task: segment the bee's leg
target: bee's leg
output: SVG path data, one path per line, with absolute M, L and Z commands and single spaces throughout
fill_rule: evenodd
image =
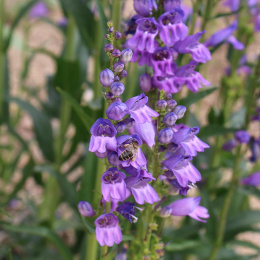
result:
M 129 158 L 128 162 L 128 166 L 129 165 L 132 159 L 133 158 Z

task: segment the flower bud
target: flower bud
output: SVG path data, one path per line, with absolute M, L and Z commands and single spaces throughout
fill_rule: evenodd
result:
M 248 143 L 250 140 L 250 136 L 248 132 L 244 130 L 239 130 L 241 131 L 237 131 L 235 134 L 235 139 L 240 143 Z
M 146 74 L 142 74 L 139 79 L 139 82 L 141 90 L 146 93 L 150 91 L 152 87 L 152 80 L 149 74 L 145 73 Z
M 161 110 L 166 108 L 167 106 L 167 102 L 164 100 L 158 100 L 157 103 L 157 108 Z
M 126 70 L 123 70 L 120 74 L 121 77 L 127 77 L 128 74 Z
M 172 212 L 172 208 L 168 206 L 164 206 L 166 207 L 161 208 L 159 212 L 159 216 L 163 218 L 166 218 L 170 216 Z
M 114 98 L 114 96 L 111 92 L 107 92 L 105 96 L 107 100 L 110 100 Z
M 126 105 L 124 103 L 120 102 L 114 102 L 107 108 L 106 113 L 106 114 L 109 119 L 118 121 L 122 119 L 128 113 L 128 109 Z
M 108 30 L 109 33 L 111 33 L 115 30 L 114 29 L 113 27 L 109 27 Z
M 177 103 L 175 100 L 171 99 L 167 101 L 167 105 L 170 110 L 176 107 Z
M 121 57 L 119 59 L 123 64 L 124 62 L 124 64 L 129 62 L 130 61 L 131 61 L 133 55 L 133 51 L 131 49 L 127 48 L 127 49 L 122 50 Z
M 99 76 L 100 83 L 105 87 L 110 87 L 110 86 L 114 80 L 114 74 L 110 69 L 106 69 L 102 71 Z
M 235 140 L 234 139 L 230 139 L 232 140 L 229 140 L 225 143 L 223 144 L 222 149 L 226 151 L 230 151 L 234 148 L 235 148 L 237 144 Z
M 120 77 L 119 76 L 115 76 L 114 81 L 116 82 L 120 81 Z
M 126 125 L 127 130 L 128 129 L 131 129 L 135 124 L 135 120 L 132 118 L 127 118 L 123 120 Z
M 115 64 L 114 62 L 113 69 L 115 72 L 121 72 L 124 68 L 124 64 L 121 62 L 116 62 Z
M 122 121 L 121 121 L 117 123 L 116 122 L 115 127 L 118 133 L 120 133 L 124 132 L 126 128 L 126 124 Z
M 120 163 L 120 161 L 117 153 L 115 152 L 110 152 L 108 156 L 108 161 L 111 165 L 116 166 L 118 166 Z
M 174 126 L 175 123 L 177 119 L 178 119 L 176 114 L 174 112 L 170 112 L 166 114 L 163 118 L 163 123 L 167 125 L 168 126 Z
M 122 95 L 125 89 L 124 85 L 120 82 L 116 82 L 112 83 L 112 84 L 110 88 L 111 93 L 116 96 L 118 96 Z
M 115 57 L 119 57 L 121 55 L 121 51 L 118 49 L 114 49 L 112 52 L 112 56 Z
M 86 201 L 80 201 L 78 204 L 78 209 L 81 215 L 87 217 L 91 217 L 95 215 L 96 213 L 93 209 L 90 203 Z
M 174 132 L 173 131 L 171 128 L 166 128 L 162 129 L 159 133 L 158 138 L 159 142 L 163 144 L 170 143 L 173 137 Z
M 114 36 L 115 36 L 116 41 L 117 40 L 121 38 L 122 36 L 122 34 L 118 31 L 116 31 Z
M 158 148 L 159 153 L 160 152 L 164 152 L 166 149 L 166 147 L 162 145 L 159 145 Z
M 168 92 L 165 93 L 165 98 L 168 99 L 172 99 L 172 94 Z M 176 104 L 177 104 L 177 103 L 176 102 Z
M 112 51 L 114 47 L 113 46 L 111 43 L 109 43 L 105 45 L 104 49 L 107 53 L 108 52 Z
M 186 107 L 181 105 L 178 105 L 180 106 L 175 107 L 173 111 L 177 116 L 178 120 L 179 119 L 183 117 L 186 110 Z

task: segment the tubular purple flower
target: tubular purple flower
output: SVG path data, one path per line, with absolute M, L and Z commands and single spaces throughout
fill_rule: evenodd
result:
M 126 198 L 126 185 L 124 181 L 126 177 L 124 173 L 120 171 L 115 167 L 111 167 L 113 168 L 110 168 L 102 175 L 101 180 L 101 190 L 104 200 L 109 202 L 112 198 L 120 201 L 124 201 Z
M 171 216 L 172 208 L 168 206 L 166 206 L 160 209 L 158 215 L 159 213 L 159 216 L 163 218 L 167 218 Z
M 169 208 L 170 206 L 172 210 L 171 215 L 176 216 L 189 216 L 193 218 L 198 221 L 206 223 L 207 221 L 200 218 L 209 218 L 208 210 L 205 208 L 201 206 L 199 206 L 201 198 L 202 197 L 195 197 L 193 198 L 186 198 L 176 201 L 169 205 Z
M 241 131 L 237 131 L 235 134 L 235 139 L 240 143 L 249 143 L 250 139 L 250 135 L 247 131 L 243 130 L 239 130 Z
M 129 62 L 130 61 L 131 61 L 133 55 L 133 51 L 131 49 L 127 48 L 128 49 L 124 49 L 121 54 L 121 58 L 120 56 L 119 61 L 120 61 L 125 64 Z
M 108 155 L 108 161 L 111 165 L 116 166 L 120 165 L 121 162 L 120 161 L 118 157 L 118 154 L 115 152 L 110 152 Z
M 174 125 L 178 118 L 176 114 L 174 112 L 170 112 L 166 114 L 163 118 L 163 123 L 167 125 L 168 126 L 174 126 Z
M 127 202 L 125 202 L 123 203 L 115 209 L 119 213 L 131 223 L 136 223 L 138 219 L 139 218 L 135 217 L 135 203 Z
M 110 89 L 111 93 L 115 96 L 119 96 L 122 95 L 125 89 L 125 86 L 120 82 L 113 82 L 111 85 Z
M 178 119 L 182 118 L 184 115 L 186 111 L 186 107 L 181 105 L 176 106 L 173 110 L 173 111 L 177 116 Z
M 148 52 L 144 50 L 145 51 L 140 51 L 136 49 L 135 48 L 134 53 L 132 57 L 131 62 L 138 62 L 138 65 L 141 66 L 145 65 L 150 66 L 151 66 L 151 63 L 150 58 L 151 54 Z
M 178 8 L 180 8 L 180 6 L 181 0 L 165 0 L 164 3 L 164 8 L 165 12 Z
M 46 17 L 48 15 L 49 11 L 45 3 L 43 2 L 45 1 L 40 1 L 38 2 L 32 7 L 30 11 L 29 16 L 32 19 L 42 17 Z
M 249 176 L 242 179 L 241 180 L 241 184 L 244 185 L 255 186 L 257 186 L 255 187 L 260 186 L 260 172 L 255 172 L 257 173 L 254 173 Z
M 96 213 L 93 209 L 90 203 L 86 201 L 80 201 L 78 204 L 78 209 L 81 215 L 87 217 L 94 217 L 92 216 L 96 215 Z
M 152 11 L 153 9 L 157 10 L 157 5 L 155 0 L 134 0 L 134 8 L 137 13 L 142 16 L 147 17 L 145 16 L 150 16 L 151 13 L 152 15 Z
M 153 16 L 152 18 L 145 18 L 139 19 L 135 22 L 138 24 L 135 35 L 131 38 L 128 40 L 127 45 L 132 49 L 136 49 L 139 51 L 145 51 L 145 50 L 150 53 L 153 53 L 158 46 L 158 44 L 155 39 L 155 38 L 158 34 L 160 26 Z
M 171 186 L 174 191 L 174 192 L 178 192 L 180 196 L 181 195 L 186 196 L 188 192 L 193 186 L 192 185 L 194 184 L 190 183 L 185 187 L 183 187 L 178 183 L 177 179 L 167 178 L 166 180 Z
M 155 180 L 150 173 L 144 170 L 139 170 L 141 171 L 136 171 L 129 177 L 127 177 L 125 181 L 127 185 L 127 187 L 131 192 L 135 199 L 137 203 L 142 205 L 146 202 L 150 204 L 152 204 L 155 202 L 159 201 L 159 197 L 155 190 L 154 191 L 153 187 L 148 184 L 151 180 Z
M 140 89 L 145 93 L 149 92 L 152 88 L 152 80 L 150 75 L 146 73 L 145 73 L 141 75 L 139 79 Z
M 107 119 L 99 118 L 93 125 L 90 130 L 90 131 L 92 135 L 90 140 L 89 151 L 94 152 L 104 153 L 108 150 L 116 151 L 117 145 L 116 139 L 115 137 L 117 133 L 116 130 L 111 122 Z
M 134 15 L 129 21 L 127 24 L 127 30 L 125 32 L 126 37 L 129 34 L 133 35 L 134 34 L 135 34 L 137 26 L 136 21 L 137 20 L 143 17 L 139 15 Z
M 168 75 L 168 74 L 165 76 L 154 76 L 152 80 L 153 85 L 159 89 L 168 92 L 172 93 L 176 93 L 180 91 L 180 87 L 176 86 L 175 83 L 174 79 L 175 79 L 173 75 Z
M 124 103 L 120 102 L 114 102 L 107 108 L 106 113 L 107 117 L 112 120 L 116 120 L 117 121 L 123 119 L 123 118 L 127 113 L 128 115 L 128 109 L 126 105 Z
M 163 110 L 164 108 L 165 110 L 167 106 L 167 102 L 164 100 L 158 100 L 156 105 L 158 109 Z
M 154 122 L 147 122 L 142 124 L 140 123 L 135 124 L 134 129 L 135 131 L 139 136 L 148 146 L 152 148 L 155 144 L 155 136 L 156 132 L 155 127 L 153 123 Z
M 166 47 L 160 48 L 157 48 L 155 52 L 151 55 L 151 64 L 154 70 L 154 76 L 159 76 L 171 75 L 175 74 L 173 73 L 177 66 L 173 60 L 172 50 Z
M 252 162 L 256 162 L 260 156 L 260 139 L 251 138 L 250 143 L 251 157 L 248 159 Z
M 110 86 L 114 80 L 114 74 L 111 70 L 107 69 L 103 70 L 100 74 L 99 79 L 101 84 L 105 87 L 110 87 Z
M 138 96 L 131 98 L 125 102 L 125 103 L 128 108 L 130 115 L 137 123 L 141 123 L 142 124 L 148 122 L 152 122 L 152 117 L 158 117 L 159 115 L 158 113 L 149 107 L 145 105 L 148 101 L 148 97 L 144 94 L 143 93 Z
M 128 129 L 131 129 L 135 124 L 135 120 L 132 118 L 127 118 L 123 120 L 126 125 L 127 130 Z
M 122 52 L 118 49 L 114 49 L 112 52 L 112 56 L 115 57 L 120 57 L 121 53 Z
M 183 40 L 187 35 L 188 31 L 188 27 L 182 22 L 184 17 L 184 13 L 183 10 L 179 9 L 171 9 L 171 10 L 161 15 L 158 20 L 160 25 L 161 25 L 160 36 L 161 40 L 168 46 L 170 47 L 171 46 L 176 42 L 180 40 Z
M 122 71 L 123 71 L 124 67 L 124 64 L 121 62 L 117 62 L 115 63 L 114 63 L 113 67 L 113 71 L 117 72 L 118 73 Z
M 117 131 L 117 133 L 121 133 L 125 131 L 126 127 L 126 124 L 122 121 L 118 122 L 115 124 L 115 127 Z
M 163 144 L 170 143 L 172 140 L 174 133 L 172 129 L 170 128 L 164 128 L 159 132 L 158 137 L 158 141 Z
M 96 228 L 96 236 L 97 240 L 101 246 L 107 245 L 107 246 L 111 247 L 115 244 L 113 243 L 120 244 L 122 240 L 122 233 L 120 228 L 118 224 L 119 222 L 118 218 L 114 215 L 111 213 L 107 213 L 109 214 L 104 214 L 98 217 L 95 222 Z
M 107 157 L 108 153 L 108 151 L 106 151 L 103 153 L 101 153 L 97 151 L 95 151 L 95 155 L 99 158 L 103 158 Z
M 237 142 L 233 139 L 229 140 L 223 144 L 222 149 L 226 151 L 230 151 L 236 147 L 237 146 Z
M 199 32 L 194 35 L 187 36 L 184 40 L 179 41 L 174 44 L 173 49 L 180 53 L 186 54 L 184 53 L 190 53 L 192 57 L 192 59 L 198 62 L 205 63 L 211 59 L 211 54 L 209 50 L 208 50 L 206 46 L 198 42 L 202 35 L 203 34 L 206 32 L 204 31 L 200 32 Z

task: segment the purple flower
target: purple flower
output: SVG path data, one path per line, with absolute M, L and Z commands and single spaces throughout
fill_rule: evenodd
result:
M 116 120 L 117 121 L 123 119 L 123 118 L 127 113 L 128 115 L 128 109 L 126 105 L 124 103 L 120 102 L 114 102 L 107 108 L 106 113 L 107 117 L 112 120 Z
M 126 37 L 129 34 L 133 35 L 134 34 L 135 34 L 137 26 L 136 20 L 141 19 L 139 18 L 143 18 L 142 17 L 138 15 L 134 15 L 129 21 L 127 24 L 127 30 L 125 32 Z
M 164 128 L 159 132 L 158 137 L 158 141 L 163 144 L 170 143 L 172 140 L 174 133 L 172 129 L 167 127 L 168 128 Z
M 229 140 L 223 144 L 222 149 L 226 151 L 230 151 L 236 147 L 237 146 L 237 142 L 233 139 Z
M 105 87 L 110 87 L 110 86 L 114 80 L 114 74 L 111 70 L 107 69 L 103 70 L 100 74 L 99 79 L 101 84 Z
M 211 36 L 204 44 L 208 47 L 214 47 L 218 45 L 223 42 L 228 42 L 233 45 L 234 48 L 240 50 L 244 49 L 244 44 L 240 42 L 232 35 L 235 30 L 237 30 L 237 20 L 235 20 L 231 25 L 225 28 L 218 31 Z
M 202 197 L 195 197 L 193 198 L 185 198 L 174 202 L 167 207 L 171 207 L 172 210 L 171 215 L 176 216 L 189 216 L 193 218 L 198 221 L 206 223 L 207 221 L 200 218 L 209 218 L 208 210 L 205 208 L 201 206 L 199 206 L 201 198 Z
M 126 177 L 124 173 L 120 171 L 115 167 L 111 167 L 113 168 L 110 168 L 102 175 L 101 180 L 101 189 L 104 200 L 109 202 L 112 198 L 120 201 L 124 201 L 126 198 L 126 185 L 124 181 Z
M 139 79 L 140 89 L 141 87 L 142 92 L 146 92 L 145 93 L 150 91 L 152 87 L 152 80 L 150 75 L 146 73 L 145 73 L 141 75 Z
M 173 110 L 173 111 L 177 116 L 178 119 L 182 118 L 184 115 L 186 111 L 186 107 L 181 105 L 176 106 Z M 184 128 L 188 128 L 184 125 L 185 126 L 181 127 L 181 129 Z
M 38 2 L 34 5 L 30 11 L 29 16 L 32 19 L 42 17 L 46 17 L 48 15 L 49 11 L 46 5 L 43 1 L 40 1 Z
M 66 17 L 62 17 L 58 22 L 58 25 L 63 28 L 65 28 L 68 24 L 68 19 Z
M 107 213 L 109 214 L 104 214 L 98 217 L 95 222 L 96 228 L 96 236 L 97 240 L 101 246 L 107 245 L 107 246 L 111 247 L 115 244 L 113 243 L 119 244 L 122 240 L 122 233 L 120 228 L 118 224 L 119 222 L 118 218 L 114 215 L 111 213 Z
M 174 126 L 175 123 L 178 118 L 176 114 L 174 112 L 170 112 L 166 114 L 163 118 L 163 123 L 167 125 L 168 126 Z
M 254 28 L 256 32 L 259 31 L 260 31 L 260 11 L 254 18 L 254 24 L 255 24 Z
M 139 51 L 143 51 L 145 50 L 150 53 L 153 53 L 158 46 L 158 44 L 155 39 L 155 38 L 158 34 L 160 25 L 158 24 L 154 17 L 150 18 L 145 18 L 139 19 L 135 22 L 138 24 L 135 35 L 133 37 L 128 40 L 127 45 L 132 49 L 136 49 Z
M 111 122 L 107 119 L 99 118 L 93 125 L 90 130 L 90 131 L 92 135 L 90 140 L 89 151 L 94 152 L 104 153 L 108 150 L 116 151 L 117 145 L 116 139 L 115 137 L 117 133 L 116 130 Z
M 158 195 L 151 185 L 147 184 L 152 180 L 156 180 L 153 178 L 151 174 L 144 170 L 136 171 L 138 170 L 133 169 L 132 176 L 126 178 L 125 183 L 126 181 L 127 187 L 131 192 L 135 199 L 137 203 L 142 205 L 146 202 L 150 204 L 152 204 L 155 202 L 159 201 L 159 197 Z
M 239 130 L 241 131 L 237 131 L 235 134 L 235 139 L 240 143 L 249 143 L 250 139 L 250 135 L 247 131 L 243 130 Z
M 119 61 L 120 61 L 125 64 L 126 63 L 127 63 L 131 60 L 133 55 L 133 51 L 132 50 L 127 48 L 128 49 L 124 49 L 121 54 L 121 58 L 120 56 Z
M 137 48 L 136 50 L 135 48 L 134 53 L 132 57 L 131 62 L 137 62 L 138 60 L 138 65 L 141 66 L 145 65 L 150 66 L 151 66 L 151 63 L 150 58 L 151 54 L 149 52 L 145 51 L 139 51 Z
M 152 15 L 152 11 L 153 9 L 157 10 L 157 5 L 155 0 L 134 0 L 134 8 L 136 12 L 140 15 L 145 17 L 150 16 L 151 13 Z
M 178 192 L 180 196 L 181 195 L 186 196 L 188 191 L 192 188 L 194 184 L 190 183 L 185 187 L 182 187 L 177 180 L 176 178 L 175 180 L 173 173 L 170 171 L 168 171 L 163 174 L 166 175 L 166 182 L 171 185 L 171 189 L 172 188 L 174 192 Z
M 143 93 L 138 96 L 131 98 L 125 102 L 125 103 L 128 108 L 130 115 L 137 123 L 141 123 L 142 124 L 148 122 L 152 122 L 152 117 L 158 117 L 159 115 L 158 113 L 146 105 L 146 104 L 148 101 L 148 97 L 144 94 Z
M 177 66 L 173 60 L 173 50 L 170 49 L 166 47 L 161 48 L 161 47 L 157 49 L 156 50 L 151 56 L 151 64 L 154 70 L 154 76 L 159 76 L 172 75 L 175 73 L 173 73 Z
M 244 185 L 256 186 L 260 186 L 260 172 L 255 172 L 257 173 L 254 173 L 249 176 L 242 179 L 241 180 L 241 184 Z
M 118 157 L 118 154 L 115 152 L 110 152 L 108 155 L 108 161 L 111 165 L 116 166 L 120 165 L 120 161 Z
M 110 89 L 112 94 L 115 96 L 119 96 L 122 95 L 125 89 L 125 86 L 120 82 L 113 82 L 111 85 Z
M 117 213 L 118 212 L 131 223 L 134 222 L 134 223 L 137 222 L 138 218 L 136 217 L 135 216 L 135 203 L 127 202 L 125 202 L 120 205 L 120 206 L 116 208 Z
M 223 5 L 228 7 L 234 12 L 238 10 L 240 6 L 240 0 L 226 0 L 223 4 Z
M 139 146 L 142 144 L 142 139 L 141 141 L 140 137 L 136 134 L 132 135 L 124 135 L 117 137 L 118 148 L 117 150 L 119 158 L 120 159 L 120 155 L 122 159 L 120 160 L 122 165 L 123 167 L 127 167 L 132 166 L 137 169 L 145 167 L 147 162 L 145 157 Z M 123 160 L 126 157 L 131 157 L 128 159 Z M 123 156 L 126 155 L 128 156 Z
M 250 142 L 250 146 L 251 154 L 252 154 L 250 158 L 249 158 L 251 162 L 256 162 L 258 159 L 260 155 L 260 137 L 258 140 L 254 138 L 252 138 Z
M 126 124 L 122 121 L 118 122 L 115 124 L 115 127 L 117 131 L 117 133 L 121 133 L 125 131 L 126 127 Z
M 199 128 L 198 127 L 194 127 L 192 128 L 185 128 L 178 131 L 173 135 L 172 142 L 174 143 L 182 146 L 188 155 L 193 156 L 193 157 L 197 155 L 197 152 L 203 152 L 205 148 L 210 148 L 209 145 L 208 145 L 199 139 L 195 134 L 196 134 L 199 132 Z
M 165 12 L 175 9 L 180 7 L 181 0 L 165 0 L 164 3 L 164 8 Z
M 174 44 L 173 49 L 180 53 L 186 54 L 184 53 L 190 53 L 192 57 L 192 59 L 198 62 L 205 63 L 211 59 L 211 55 L 209 50 L 208 50 L 206 46 L 198 42 L 202 35 L 203 34 L 206 32 L 204 31 L 200 32 L 199 32 L 194 35 L 187 36 L 184 40 L 179 41 Z
M 176 89 L 178 89 L 184 85 L 186 85 L 192 92 L 196 92 L 202 87 L 201 83 L 202 84 L 206 86 L 210 86 L 210 82 L 203 78 L 199 72 L 195 71 L 195 66 L 196 68 L 197 63 L 192 60 L 189 63 L 189 64 L 182 66 L 175 70 L 174 85 L 175 83 Z
M 96 213 L 93 209 L 90 203 L 86 201 L 80 201 L 78 204 L 78 209 L 81 215 L 87 217 L 94 217 L 92 216 L 96 215 Z
M 193 158 L 190 156 L 185 156 L 184 154 L 180 154 L 177 150 L 175 153 L 170 156 L 165 160 L 161 163 L 169 170 L 172 171 L 176 178 L 178 182 L 182 187 L 186 187 L 189 183 L 189 182 L 194 183 L 201 180 L 201 176 L 198 170 L 189 162 Z
M 115 71 L 117 73 L 121 72 L 122 70 L 123 72 L 124 67 L 124 63 L 123 63 L 119 61 L 119 62 L 114 63 L 113 67 L 113 71 Z
M 168 46 L 172 46 L 176 41 L 183 40 L 187 35 L 188 31 L 188 27 L 182 22 L 184 15 L 184 14 L 183 10 L 179 9 L 173 9 L 161 15 L 158 20 L 161 26 L 160 37 L 163 42 Z

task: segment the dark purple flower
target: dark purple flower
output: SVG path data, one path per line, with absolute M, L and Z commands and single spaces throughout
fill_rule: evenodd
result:
M 163 123 L 167 125 L 168 126 L 174 126 L 175 123 L 178 118 L 176 114 L 174 112 L 170 112 L 166 114 L 163 118 Z
M 107 117 L 112 120 L 117 120 L 115 121 L 121 120 L 127 113 L 128 115 L 128 109 L 126 105 L 124 103 L 120 102 L 114 102 L 107 108 L 106 113 Z
M 117 73 L 121 72 L 124 68 L 124 64 L 123 63 L 119 61 L 119 62 L 114 63 L 113 67 L 113 71 L 115 71 Z
M 118 154 L 115 152 L 110 152 L 108 155 L 108 161 L 111 165 L 116 166 L 120 165 L 121 162 L 120 161 L 118 157 Z
M 135 203 L 127 202 L 122 203 L 120 206 L 119 205 L 116 209 L 117 213 L 118 212 L 131 223 L 133 222 L 136 223 L 138 219 L 139 218 L 135 217 Z
M 175 9 L 180 7 L 181 0 L 164 0 L 164 8 L 165 12 Z
M 188 155 L 193 156 L 193 157 L 197 155 L 197 152 L 203 152 L 205 148 L 210 148 L 207 144 L 200 140 L 195 134 L 196 134 L 199 132 L 199 128 L 198 127 L 194 127 L 192 128 L 185 128 L 178 131 L 174 133 L 172 140 L 173 143 L 177 144 L 182 146 Z
M 230 151 L 236 147 L 237 146 L 237 142 L 233 139 L 229 140 L 223 144 L 222 149 L 226 151 Z
M 251 157 L 249 158 L 251 162 L 256 162 L 258 159 L 260 155 L 260 137 L 258 140 L 254 138 L 251 138 L 250 143 Z
M 121 133 L 125 131 L 126 127 L 126 124 L 122 121 L 118 122 L 115 124 L 115 127 L 117 131 L 117 133 Z
M 150 204 L 152 204 L 155 202 L 159 201 L 159 197 L 158 195 L 151 185 L 147 184 L 152 180 L 155 180 L 150 173 L 144 170 L 136 171 L 138 170 L 133 169 L 133 171 L 132 176 L 126 178 L 125 181 L 127 185 L 127 187 L 131 192 L 135 199 L 137 203 L 142 205 L 146 202 Z
M 89 151 L 94 152 L 104 153 L 108 150 L 116 151 L 117 145 L 116 139 L 115 137 L 117 133 L 116 130 L 111 122 L 107 119 L 99 118 L 93 125 L 90 130 L 90 131 L 92 135 L 90 140 Z
M 122 52 L 118 49 L 114 49 L 111 54 L 112 54 L 113 57 L 120 57 L 121 53 Z
M 168 128 L 164 128 L 159 132 L 158 137 L 158 141 L 163 144 L 170 143 L 172 140 L 174 133 L 172 129 L 167 127 Z
M 134 34 L 135 34 L 137 26 L 136 20 L 141 19 L 139 18 L 143 18 L 142 17 L 138 15 L 134 15 L 129 21 L 127 25 L 127 30 L 125 32 L 126 37 L 129 34 L 133 35 Z
M 175 85 L 174 76 L 168 74 L 164 76 L 154 76 L 152 82 L 154 86 L 161 90 L 163 90 L 167 92 L 174 93 L 175 93 L 179 92 L 181 88 Z
M 107 100 L 110 100 L 114 98 L 114 95 L 110 92 L 106 92 L 105 97 Z
M 242 179 L 241 180 L 241 184 L 243 185 L 256 186 L 260 186 L 260 172 L 255 172 L 257 173 L 254 173 L 249 176 Z
M 101 181 L 101 189 L 104 200 L 109 202 L 112 198 L 120 201 L 124 201 L 126 198 L 126 185 L 124 181 L 126 177 L 124 173 L 120 171 L 115 167 L 112 167 L 107 170 L 102 176 Z
M 193 198 L 186 198 L 176 201 L 169 205 L 169 208 L 170 206 L 172 210 L 171 215 L 176 216 L 189 216 L 193 218 L 198 221 L 206 223 L 206 220 L 200 219 L 203 218 L 209 218 L 208 210 L 205 208 L 201 206 L 199 206 L 201 198 L 202 197 L 195 197 Z
M 49 11 L 46 5 L 43 1 L 40 1 L 38 2 L 32 7 L 30 11 L 29 16 L 32 19 L 42 17 L 46 17 L 48 15 Z
M 198 62 L 205 63 L 211 59 L 211 55 L 209 50 L 208 50 L 206 46 L 198 42 L 202 35 L 203 34 L 206 32 L 204 31 L 200 32 L 199 32 L 194 35 L 187 36 L 184 40 L 179 41 L 175 43 L 173 47 L 177 52 L 185 54 L 186 53 L 190 53 L 192 57 L 192 59 Z
M 115 39 L 118 40 L 122 38 L 122 34 L 118 31 L 116 31 L 114 35 Z
M 135 124 L 135 120 L 132 118 L 127 118 L 123 120 L 126 125 L 127 130 L 128 129 L 131 129 Z
M 170 47 L 171 46 L 176 42 L 180 40 L 183 40 L 187 35 L 188 31 L 188 27 L 182 22 L 184 17 L 184 13 L 183 10 L 179 9 L 173 9 L 161 15 L 158 20 L 161 26 L 160 35 L 161 40 L 168 46 Z
M 240 143 L 249 143 L 250 139 L 250 135 L 247 131 L 243 130 L 239 130 L 241 131 L 237 131 L 235 134 L 235 139 Z
M 114 74 L 111 70 L 107 69 L 103 70 L 100 74 L 99 79 L 101 84 L 105 87 L 110 87 L 110 86 L 114 80 Z
M 120 160 L 123 167 L 127 167 L 132 166 L 137 169 L 145 167 L 147 162 L 145 157 L 139 146 L 142 144 L 142 139 L 141 141 L 140 137 L 136 134 L 132 135 L 124 135 L 117 137 L 118 148 L 117 150 L 119 158 L 122 154 L 123 153 L 127 155 L 133 158 L 131 158 L 123 160 Z M 134 149 L 134 148 L 133 144 L 137 146 L 137 149 Z
M 104 49 L 107 53 L 108 52 L 112 51 L 114 47 L 113 46 L 111 43 L 109 43 L 105 45 Z
M 152 80 L 150 75 L 146 73 L 145 73 L 141 75 L 139 79 L 140 89 L 141 87 L 142 92 L 146 92 L 145 93 L 150 91 L 152 88 Z
M 134 8 L 136 12 L 140 15 L 146 17 L 151 15 L 149 14 L 152 14 L 153 9 L 157 10 L 157 5 L 155 0 L 134 0 Z
M 126 70 L 124 70 L 120 73 L 120 77 L 127 77 L 128 74 Z
M 107 246 L 111 247 L 115 244 L 113 243 L 120 244 L 122 240 L 122 233 L 120 228 L 118 224 L 119 222 L 118 218 L 114 215 L 111 213 L 107 213 L 109 214 L 104 214 L 98 217 L 95 222 L 96 228 L 96 236 L 97 240 L 101 246 L 107 245 Z
M 161 47 L 157 49 L 156 50 L 151 56 L 151 64 L 154 70 L 154 76 L 158 76 L 173 75 L 176 68 L 177 67 L 174 61 L 173 60 L 173 51 L 170 49 L 166 47 L 161 48 Z
M 80 201 L 78 204 L 78 209 L 81 215 L 87 217 L 94 217 L 92 216 L 96 215 L 96 213 L 93 209 L 90 203 L 86 201 Z
M 131 49 L 127 48 L 128 49 L 124 49 L 121 54 L 121 58 L 120 56 L 119 61 L 120 61 L 125 64 L 129 62 L 130 61 L 131 61 L 133 55 L 133 51 Z
M 122 95 L 125 89 L 124 85 L 120 82 L 113 82 L 111 85 L 110 89 L 111 93 L 115 96 L 118 96 Z
M 158 46 L 158 44 L 155 39 L 155 38 L 158 34 L 160 25 L 158 24 L 154 17 L 150 18 L 145 18 L 139 19 L 135 22 L 138 24 L 135 35 L 133 37 L 128 40 L 127 45 L 132 49 L 140 51 L 146 51 L 150 53 L 153 53 Z

